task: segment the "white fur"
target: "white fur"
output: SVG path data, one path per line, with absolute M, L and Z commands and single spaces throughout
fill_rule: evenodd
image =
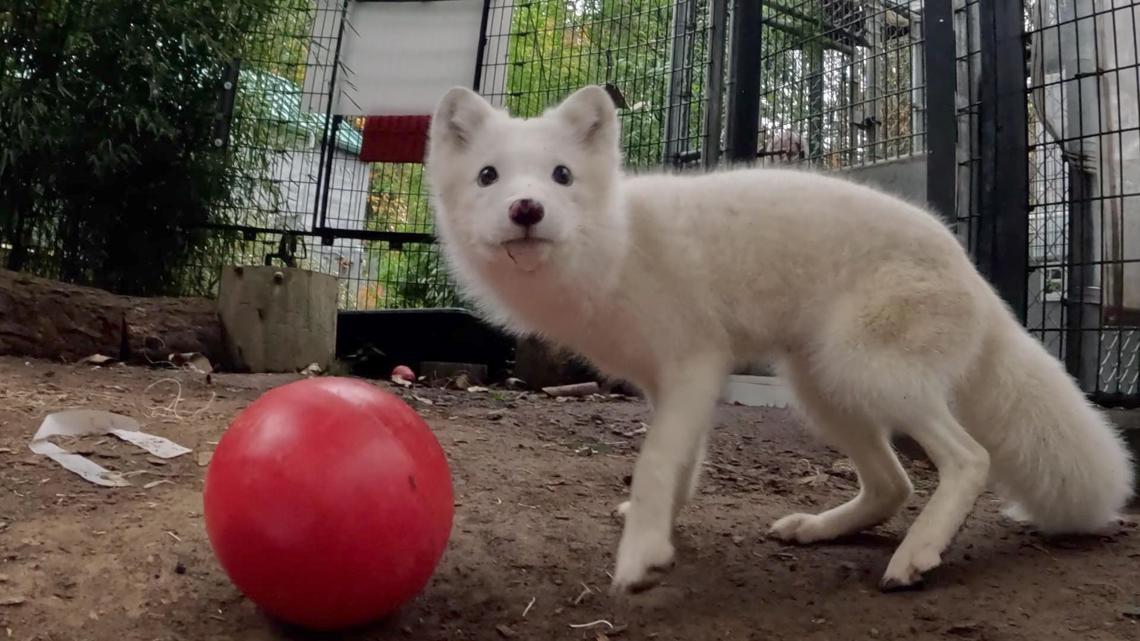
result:
M 641 386 L 654 406 L 654 421 L 636 465 L 613 580 L 618 592 L 648 587 L 673 561 L 671 531 L 677 511 L 693 491 L 722 378 L 738 363 L 777 360 L 816 432 L 852 459 L 862 485 L 852 501 L 815 515 L 793 514 L 775 522 L 772 532 L 782 540 L 804 543 L 832 539 L 881 523 L 896 514 L 911 494 L 911 485 L 888 441 L 890 432 L 908 433 L 924 448 L 939 471 L 939 485 L 893 556 L 881 583 L 888 588 L 912 586 L 934 567 L 990 480 L 1034 524 L 1049 532 L 1092 532 L 1112 522 L 1132 492 L 1132 464 L 1118 434 L 1087 402 L 1056 360 L 1019 325 L 946 227 L 924 210 L 877 191 L 824 175 L 786 170 L 735 170 L 709 174 L 626 176 L 622 174 L 616 111 L 602 89 L 588 86 L 538 119 L 513 119 L 465 89 L 451 90 L 441 102 L 432 124 L 428 171 L 443 249 L 457 282 L 491 319 L 517 332 L 540 333 L 579 352 L 606 372 Z M 508 206 L 521 197 L 541 201 L 547 214 L 531 231 L 524 261 L 502 245 L 528 234 L 508 219 Z M 571 186 L 555 184 L 550 172 L 561 163 L 576 175 Z M 482 188 L 475 177 L 487 165 L 496 167 L 500 180 Z

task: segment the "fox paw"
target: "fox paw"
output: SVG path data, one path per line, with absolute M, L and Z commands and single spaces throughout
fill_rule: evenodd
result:
M 629 536 L 623 536 L 618 552 L 611 589 L 611 593 L 617 595 L 639 593 L 656 586 L 673 567 L 675 558 L 674 546 L 667 540 Z
M 818 515 L 802 513 L 793 513 L 778 520 L 769 528 L 769 535 L 781 541 L 799 544 L 808 544 L 832 538 L 831 533 L 827 530 L 825 521 Z
M 901 591 L 921 588 L 923 584 L 923 575 L 941 564 L 941 552 L 936 546 L 920 544 L 909 547 L 905 539 L 903 543 L 896 551 L 888 565 L 887 569 L 880 582 L 880 589 L 886 592 Z
M 630 508 L 630 501 L 626 500 L 617 505 L 612 513 L 615 517 L 619 518 L 624 519 Z

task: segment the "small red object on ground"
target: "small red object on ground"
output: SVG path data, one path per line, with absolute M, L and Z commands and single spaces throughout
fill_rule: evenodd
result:
M 401 379 L 414 384 L 416 380 L 415 374 L 411 368 L 405 365 L 398 365 L 392 370 L 391 377 Z
M 364 381 L 344 378 L 313 378 L 270 390 L 237 416 L 217 446 L 206 476 L 204 498 L 206 530 L 220 563 L 237 588 L 272 616 L 302 627 L 328 630 L 360 625 L 390 614 L 421 591 L 433 573 L 450 537 L 453 515 L 453 490 L 446 457 L 423 418 L 399 398 Z

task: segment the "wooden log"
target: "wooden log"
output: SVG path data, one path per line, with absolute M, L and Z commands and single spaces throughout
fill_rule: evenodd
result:
M 582 397 L 600 393 L 600 388 L 597 382 L 592 382 L 546 387 L 541 390 L 548 395 L 555 398 L 566 397 Z
M 167 298 L 145 299 L 132 298 L 126 300 L 127 304 L 124 315 L 127 338 L 127 359 L 137 363 L 165 361 L 173 354 L 190 353 L 196 352 L 205 355 L 215 367 L 224 365 L 225 355 L 222 326 L 214 301 L 202 298 Z
M 73 286 L 10 271 L 0 271 L 0 354 L 74 361 L 96 353 L 118 358 L 122 350 L 124 333 L 121 300 L 103 291 Z
M 589 365 L 569 351 L 562 349 L 536 337 L 523 337 L 516 343 L 514 376 L 522 380 L 532 389 L 537 390 L 548 387 L 599 380 L 598 376 Z
M 223 357 L 221 324 L 212 301 L 202 298 L 148 298 L 119 296 L 100 289 L 73 285 L 0 269 L 0 354 L 74 361 L 99 353 L 120 360 L 141 363 L 166 360 L 174 352 L 199 352 L 217 364 Z

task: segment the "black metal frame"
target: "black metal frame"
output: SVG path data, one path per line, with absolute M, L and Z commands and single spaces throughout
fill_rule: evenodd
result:
M 735 163 L 751 163 L 756 161 L 758 149 L 762 46 L 762 21 L 761 0 L 733 0 L 732 13 L 729 77 L 729 96 L 727 113 L 726 156 L 729 161 Z
M 991 282 L 1023 324 L 1027 318 L 1028 211 L 1027 120 L 1025 97 L 1025 77 L 1024 19 L 1020 2 L 982 1 L 979 8 L 979 24 L 981 36 L 980 122 L 981 186 L 979 197 L 979 224 L 975 250 L 975 259 L 980 270 Z
M 332 110 L 336 102 L 336 87 L 339 64 L 333 67 L 328 89 L 326 119 L 329 131 L 327 140 L 322 146 L 322 171 L 318 178 L 320 186 L 314 212 L 314 224 L 310 233 L 320 236 L 323 244 L 331 246 L 334 238 L 347 238 L 372 241 L 384 241 L 398 245 L 406 243 L 432 243 L 435 239 L 432 234 L 370 230 L 347 230 L 331 227 L 327 223 L 329 198 L 331 191 L 332 168 L 338 132 L 344 120 L 343 116 L 333 114 Z M 487 40 L 487 21 L 492 0 L 483 0 L 480 35 L 476 43 L 476 58 L 473 71 L 472 88 L 478 90 L 480 85 L 484 54 Z M 348 26 L 347 13 L 351 0 L 344 0 L 336 46 L 335 60 L 339 60 L 345 31 Z M 454 0 L 354 0 L 367 3 L 428 1 L 441 2 Z
M 708 92 L 706 108 L 705 130 L 703 160 L 706 169 L 711 169 L 719 163 L 722 155 L 721 144 L 721 135 L 723 131 L 724 88 L 725 80 L 725 58 L 729 25 L 728 4 L 729 0 L 710 0 L 709 10 L 708 43 L 709 56 L 708 75 L 706 86 Z
M 314 204 L 312 232 L 318 233 L 325 227 L 336 139 L 338 130 L 342 120 L 341 116 L 332 114 L 336 100 L 336 87 L 340 67 L 339 63 L 347 21 L 347 14 L 351 0 L 343 0 L 335 47 L 334 61 L 338 61 L 333 66 L 327 92 L 324 127 L 322 134 L 326 140 L 321 146 L 321 152 L 317 182 L 320 186 Z M 322 237 L 323 244 L 332 244 L 327 242 Z
M 224 68 L 218 83 L 218 104 L 215 116 L 215 125 L 213 133 L 213 143 L 215 147 L 223 150 L 229 145 L 230 132 L 240 77 L 241 60 L 235 58 Z
M 956 86 L 955 39 L 952 2 L 947 1 L 925 2 L 923 7 L 924 55 L 926 86 L 925 90 L 927 161 L 927 200 L 930 207 L 948 221 L 955 220 L 956 128 L 955 92 Z
M 425 233 L 370 230 L 349 230 L 331 227 L 327 223 L 328 217 L 329 197 L 332 190 L 332 170 L 338 133 L 344 122 L 344 117 L 333 113 L 339 68 L 338 64 L 333 66 L 326 93 L 325 127 L 328 133 L 321 145 L 318 175 L 316 181 L 319 187 L 314 199 L 311 227 L 307 230 L 281 230 L 250 225 L 209 223 L 203 226 L 208 229 L 237 232 L 249 236 L 286 233 L 318 236 L 324 245 L 331 245 L 336 238 L 389 242 L 396 247 L 408 243 L 435 243 L 434 235 Z M 226 67 L 219 82 L 219 124 L 215 134 L 218 140 L 228 141 L 229 126 L 233 111 L 240 60 Z M 453 0 L 343 0 L 336 41 L 334 59 L 339 60 L 345 32 L 348 27 L 347 13 L 351 2 L 369 3 L 444 2 Z M 486 42 L 487 20 L 492 0 L 483 0 L 481 35 L 476 44 L 477 50 L 472 87 L 479 90 Z M 224 89 L 224 82 L 231 82 L 230 88 Z

